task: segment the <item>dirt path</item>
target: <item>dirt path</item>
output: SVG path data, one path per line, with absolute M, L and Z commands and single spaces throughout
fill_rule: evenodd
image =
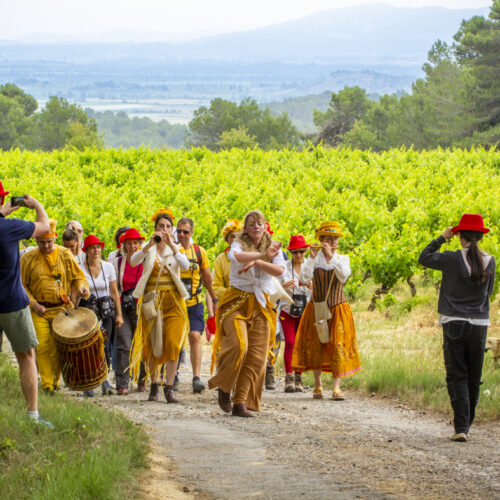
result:
M 164 453 L 171 461 L 164 470 L 165 478 L 178 483 L 177 490 L 190 492 L 184 496 L 154 496 L 158 498 L 185 498 L 191 495 L 221 499 L 250 498 L 289 499 L 416 498 L 500 498 L 500 427 L 499 423 L 474 426 L 468 443 L 452 443 L 447 439 L 453 430 L 446 419 L 410 410 L 391 402 L 350 395 L 347 401 L 313 400 L 310 391 L 303 394 L 284 394 L 282 382 L 276 391 L 264 393 L 262 412 L 252 419 L 240 419 L 223 414 L 218 407 L 214 390 L 195 396 L 190 390 L 190 369 L 181 373 L 180 404 L 166 405 L 162 395 L 159 403 L 147 402 L 147 394 L 131 392 L 128 396 L 97 398 L 103 406 L 119 409 L 135 421 L 147 425 L 151 430 L 156 454 Z
M 347 401 L 313 400 L 310 390 L 302 394 L 284 394 L 282 380 L 278 379 L 278 390 L 264 392 L 262 410 L 254 419 L 235 418 L 222 413 L 217 404 L 215 391 L 206 391 L 200 395 L 191 394 L 189 370 L 181 372 L 180 404 L 167 405 L 162 396 L 159 402 L 147 402 L 147 393 L 130 392 L 127 396 L 102 397 L 97 389 L 94 403 L 121 411 L 134 421 L 145 425 L 152 437 L 151 470 L 146 474 L 143 484 L 144 497 L 148 499 L 230 499 L 251 498 L 292 500 L 299 499 L 339 499 L 376 498 L 479 499 L 500 499 L 500 422 L 474 425 L 468 443 L 454 443 L 447 440 L 452 431 L 447 418 L 411 410 L 393 402 L 349 394 Z M 64 389 L 68 397 L 81 398 L 81 393 Z M 208 379 L 206 370 L 202 378 Z

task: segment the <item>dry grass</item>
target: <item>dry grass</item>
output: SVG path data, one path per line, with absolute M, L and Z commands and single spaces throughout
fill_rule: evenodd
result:
M 437 301 L 437 293 L 434 287 L 424 286 L 421 279 L 416 279 L 418 298 L 412 299 L 408 285 L 400 285 L 393 292 L 396 302 L 392 305 L 386 306 L 379 304 L 379 309 L 371 312 L 367 310 L 375 285 L 367 281 L 359 291 L 357 300 L 351 303 L 355 321 L 363 368 L 362 372 L 343 381 L 343 386 L 349 389 L 354 389 L 367 393 L 399 398 L 402 403 L 419 409 L 430 409 L 445 413 L 451 411 L 445 381 L 445 373 L 442 354 L 442 328 L 438 326 Z M 500 418 L 500 369 L 494 369 L 491 353 L 486 353 L 483 371 L 483 381 L 477 414 L 477 420 L 495 420 Z M 488 331 L 489 336 L 500 337 L 500 302 L 498 296 L 491 304 L 491 326 Z M 331 383 L 330 377 L 324 374 L 323 379 L 324 384 L 329 387 Z M 312 384 L 312 374 L 306 374 L 305 383 Z

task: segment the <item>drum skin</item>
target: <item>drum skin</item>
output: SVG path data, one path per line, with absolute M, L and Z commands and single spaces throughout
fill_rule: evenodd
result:
M 90 309 L 83 308 L 73 309 L 59 313 L 54 319 L 52 326 L 55 338 L 62 371 L 63 379 L 66 385 L 75 390 L 89 390 L 97 387 L 107 378 L 107 366 L 104 351 L 104 333 L 95 314 Z

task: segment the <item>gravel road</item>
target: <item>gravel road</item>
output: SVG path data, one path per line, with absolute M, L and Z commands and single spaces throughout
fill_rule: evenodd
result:
M 407 498 L 500 499 L 500 426 L 499 422 L 474 425 L 468 443 L 455 443 L 448 440 L 452 432 L 448 417 L 410 410 L 397 402 L 349 394 L 347 401 L 313 400 L 310 390 L 302 394 L 284 394 L 282 379 L 276 391 L 264 392 L 262 411 L 251 419 L 235 418 L 222 413 L 216 404 L 216 391 L 206 391 L 200 395 L 192 394 L 190 388 L 190 370 L 181 373 L 180 404 L 166 405 L 162 394 L 159 402 L 147 402 L 147 395 L 131 391 L 128 396 L 99 397 L 95 400 L 104 406 L 120 410 L 133 420 L 148 427 L 153 439 L 154 461 L 168 460 L 157 467 L 154 480 L 144 486 L 153 498 L 184 498 L 195 497 L 223 499 L 250 498 L 275 499 L 300 499 Z M 166 484 L 162 488 L 162 470 Z

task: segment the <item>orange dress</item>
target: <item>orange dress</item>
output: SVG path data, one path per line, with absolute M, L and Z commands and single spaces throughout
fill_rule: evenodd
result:
M 300 372 L 318 370 L 331 373 L 334 378 L 349 376 L 362 370 L 352 312 L 345 296 L 342 284 L 332 270 L 315 268 L 313 278 L 313 290 L 311 300 L 307 305 L 301 319 L 296 336 L 292 359 L 292 370 Z M 314 302 L 321 302 L 326 300 L 332 317 L 329 321 L 330 338 L 328 343 L 321 343 L 316 330 L 315 321 Z M 330 283 L 333 278 L 332 285 L 327 298 L 326 296 Z

